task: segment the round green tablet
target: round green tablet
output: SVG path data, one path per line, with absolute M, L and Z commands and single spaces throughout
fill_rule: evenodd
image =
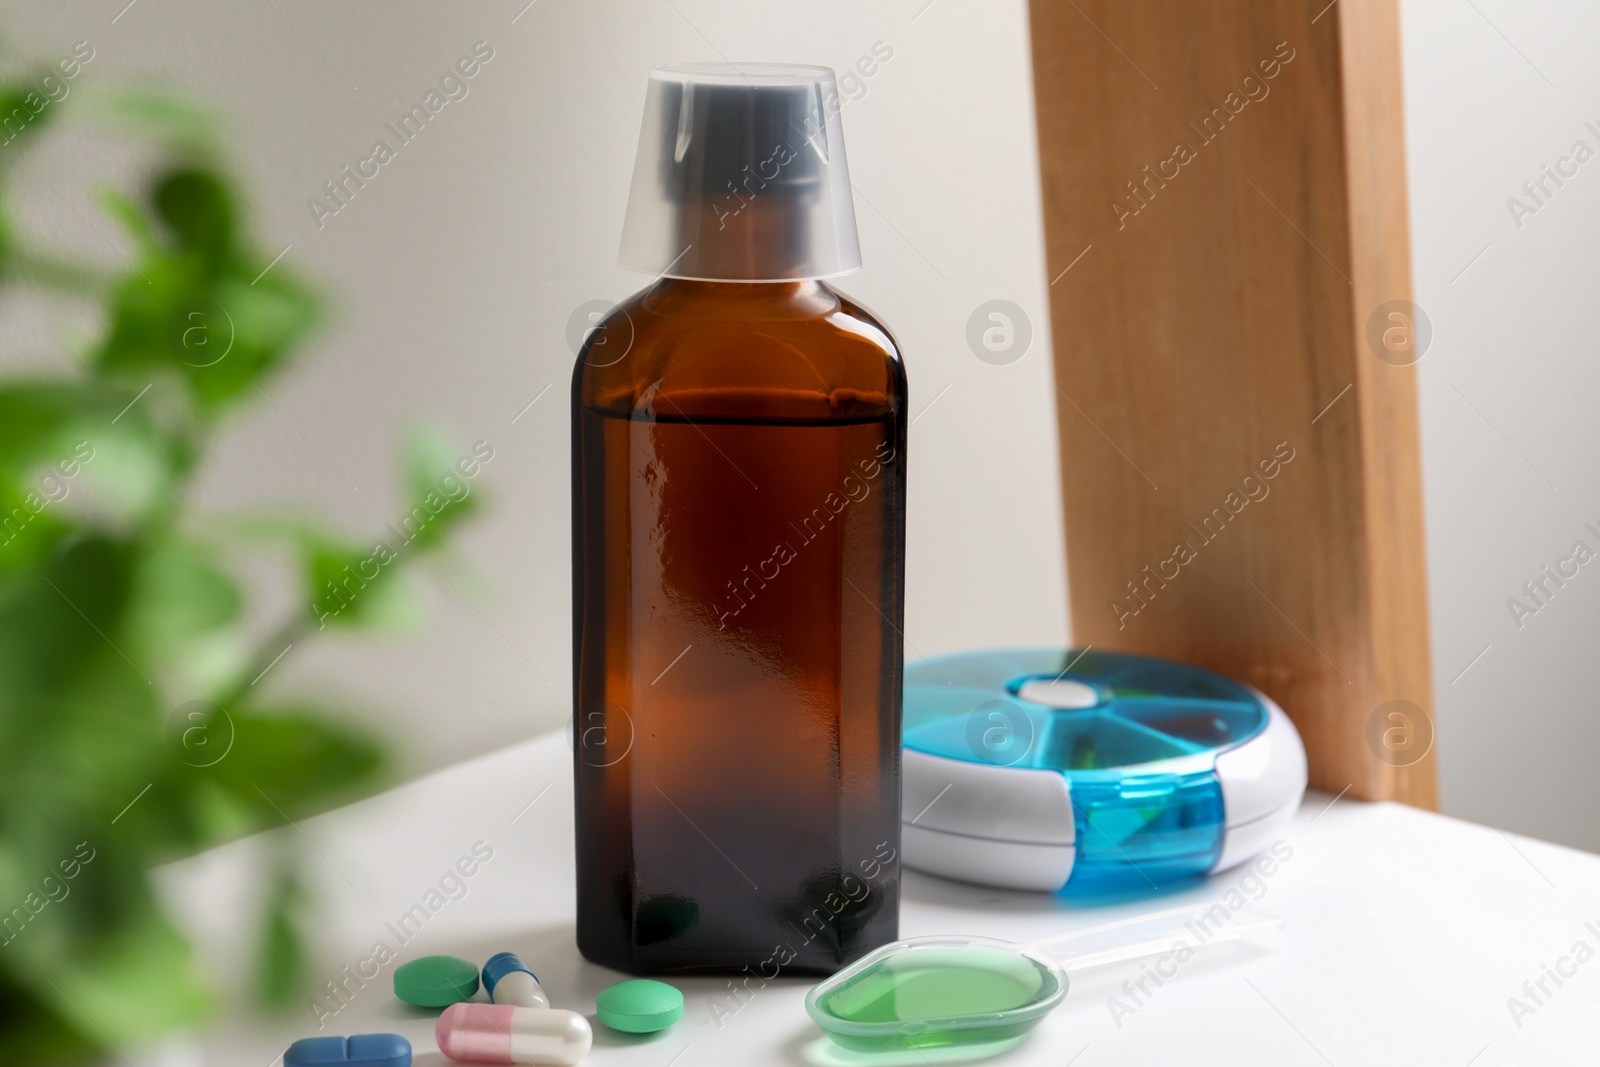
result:
M 661 1030 L 680 1019 L 684 1010 L 684 998 L 681 991 L 666 983 L 645 979 L 636 979 L 617 983 L 600 992 L 596 999 L 597 1017 L 601 1023 L 615 1030 L 632 1033 L 649 1033 Z
M 479 971 L 477 965 L 465 959 L 444 955 L 435 955 L 414 959 L 398 967 L 393 974 L 394 993 L 399 999 L 413 1005 L 428 1008 L 442 1008 L 469 999 L 477 992 L 479 985 Z

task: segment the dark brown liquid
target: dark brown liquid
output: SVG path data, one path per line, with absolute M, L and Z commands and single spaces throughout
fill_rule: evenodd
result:
M 627 404 L 580 402 L 616 369 L 579 367 L 575 435 L 575 648 L 579 946 L 589 959 L 632 972 L 708 969 L 827 972 L 896 936 L 898 900 L 900 634 L 904 481 L 903 379 L 881 350 L 844 354 L 857 373 L 877 372 L 887 386 L 877 404 L 856 389 L 817 391 L 817 365 L 840 360 L 837 351 L 819 352 L 800 388 L 744 380 L 750 370 L 799 372 L 791 342 L 773 365 L 752 364 L 771 341 L 757 337 L 715 384 L 705 381 L 707 349 L 676 389 L 672 361 L 684 354 L 676 344 Z M 810 331 L 813 352 L 836 340 L 824 321 L 782 319 L 771 332 Z M 653 338 L 636 335 L 629 357 L 648 363 Z M 748 319 L 719 330 L 760 335 Z

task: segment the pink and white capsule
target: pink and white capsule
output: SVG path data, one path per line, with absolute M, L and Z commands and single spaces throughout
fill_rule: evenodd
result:
M 471 1063 L 572 1065 L 577 1063 L 589 1052 L 593 1037 L 590 1025 L 584 1015 L 565 1010 L 465 1002 L 452 1005 L 443 1012 L 436 1026 L 436 1040 L 441 1051 L 451 1060 Z

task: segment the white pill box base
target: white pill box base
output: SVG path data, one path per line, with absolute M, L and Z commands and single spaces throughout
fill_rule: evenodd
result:
M 1048 845 L 988 839 L 948 833 L 905 823 L 902 827 L 902 848 L 906 865 L 915 869 L 959 881 L 1010 889 L 1053 892 L 1064 886 L 1071 873 L 1076 854 L 1074 845 Z
M 1265 705 L 1270 719 L 1262 733 L 1216 756 L 1216 769 L 1223 793 L 1226 818 L 1224 846 L 1213 873 L 1233 868 L 1263 851 L 1282 836 L 1297 811 L 1309 781 L 1304 745 L 1288 716 L 1270 699 L 1252 688 L 1252 693 Z
M 1055 892 L 1070 878 L 1076 852 L 1069 777 L 1061 772 L 957 760 L 906 749 L 903 770 L 903 857 L 908 867 L 952 879 L 1003 888 Z M 1270 846 L 1291 822 L 1308 782 L 1304 747 L 1290 720 L 1270 699 L 1256 693 L 1269 715 L 1263 731 L 1214 757 L 1214 765 L 1223 796 L 1225 825 L 1222 849 L 1212 873 L 1239 865 Z M 1171 768 L 1170 764 L 1126 767 L 1129 777 Z

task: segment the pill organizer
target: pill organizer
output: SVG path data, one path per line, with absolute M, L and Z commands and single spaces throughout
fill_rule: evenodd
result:
M 1307 783 L 1306 756 L 1299 736 L 1285 713 L 1255 688 L 1199 668 L 1145 656 L 1097 650 L 1007 649 L 949 655 L 907 665 L 904 676 L 903 859 L 908 867 L 954 879 L 999 887 L 1078 894 L 1145 888 L 1230 869 L 1277 843 L 1297 808 Z

